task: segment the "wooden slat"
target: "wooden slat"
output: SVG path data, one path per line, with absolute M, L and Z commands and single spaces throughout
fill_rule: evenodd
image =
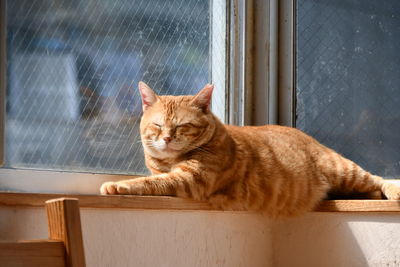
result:
M 79 199 L 80 207 L 87 208 L 107 208 L 130 209 L 143 209 L 166 210 L 216 210 L 207 203 L 172 197 L 138 196 L 111 196 L 89 195 L 74 195 L 52 194 L 20 193 L 7 193 L 0 193 L 0 206 L 21 206 L 40 207 L 44 206 L 45 201 L 49 199 L 61 197 L 70 197 Z M 400 212 L 400 201 L 390 200 L 327 200 L 320 203 L 322 204 L 314 211 L 323 212 Z
M 330 200 L 328 201 L 323 201 L 320 206 L 315 211 L 324 212 L 400 212 L 400 201 L 392 200 Z
M 15 267 L 58 267 L 65 266 L 64 257 L 65 251 L 63 242 L 59 241 L 47 240 L 39 240 L 35 241 L 24 241 L 20 242 L 0 241 L 0 266 Z
M 63 242 L 65 246 L 67 267 L 84 267 L 85 263 L 83 243 L 79 207 L 78 199 L 64 198 L 59 198 L 46 201 L 46 207 L 48 218 L 49 234 L 49 238 L 53 240 L 59 240 Z

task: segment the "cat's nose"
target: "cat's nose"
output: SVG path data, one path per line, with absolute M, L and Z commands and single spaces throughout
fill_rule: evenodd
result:
M 163 137 L 163 139 L 165 142 L 167 144 L 172 141 L 172 138 L 170 137 Z

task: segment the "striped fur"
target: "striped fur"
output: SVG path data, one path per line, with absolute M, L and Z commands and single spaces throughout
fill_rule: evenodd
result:
M 152 171 L 152 176 L 116 182 L 109 182 L 102 185 L 101 194 L 168 195 L 208 201 L 216 207 L 228 210 L 255 210 L 264 212 L 271 216 L 294 216 L 313 209 L 330 192 L 345 194 L 359 192 L 364 193 L 380 191 L 389 199 L 400 199 L 400 188 L 385 181 L 380 177 L 372 175 L 353 162 L 343 157 L 297 129 L 273 125 L 254 127 L 249 126 L 243 127 L 224 125 L 210 112 L 209 107 L 213 87 L 209 84 L 195 96 L 157 96 L 145 83 L 140 83 L 144 112 L 140 126 L 147 167 Z

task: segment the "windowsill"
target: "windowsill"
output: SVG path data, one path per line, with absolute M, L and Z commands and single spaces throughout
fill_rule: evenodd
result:
M 112 196 L 90 195 L 56 194 L 30 193 L 22 193 L 0 192 L 0 207 L 6 206 L 13 207 L 17 206 L 24 207 L 40 207 L 44 206 L 45 201 L 52 198 L 67 197 L 78 198 L 80 202 L 80 206 L 84 208 L 105 208 L 128 209 L 132 209 L 169 210 L 217 210 L 209 205 L 208 203 L 173 197 L 149 196 Z M 319 212 L 400 212 L 400 201 L 390 200 L 326 200 L 314 211 Z

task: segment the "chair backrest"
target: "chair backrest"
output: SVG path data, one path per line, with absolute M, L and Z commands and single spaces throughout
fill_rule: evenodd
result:
M 49 239 L 41 240 L 22 241 L 14 242 L 5 241 L 0 243 L 0 265 L 7 267 L 21 266 L 26 267 L 45 267 L 49 266 L 56 267 L 60 266 L 77 267 L 85 267 L 85 262 L 81 226 L 79 207 L 78 199 L 62 198 L 46 201 L 46 208 L 48 220 L 49 235 Z

